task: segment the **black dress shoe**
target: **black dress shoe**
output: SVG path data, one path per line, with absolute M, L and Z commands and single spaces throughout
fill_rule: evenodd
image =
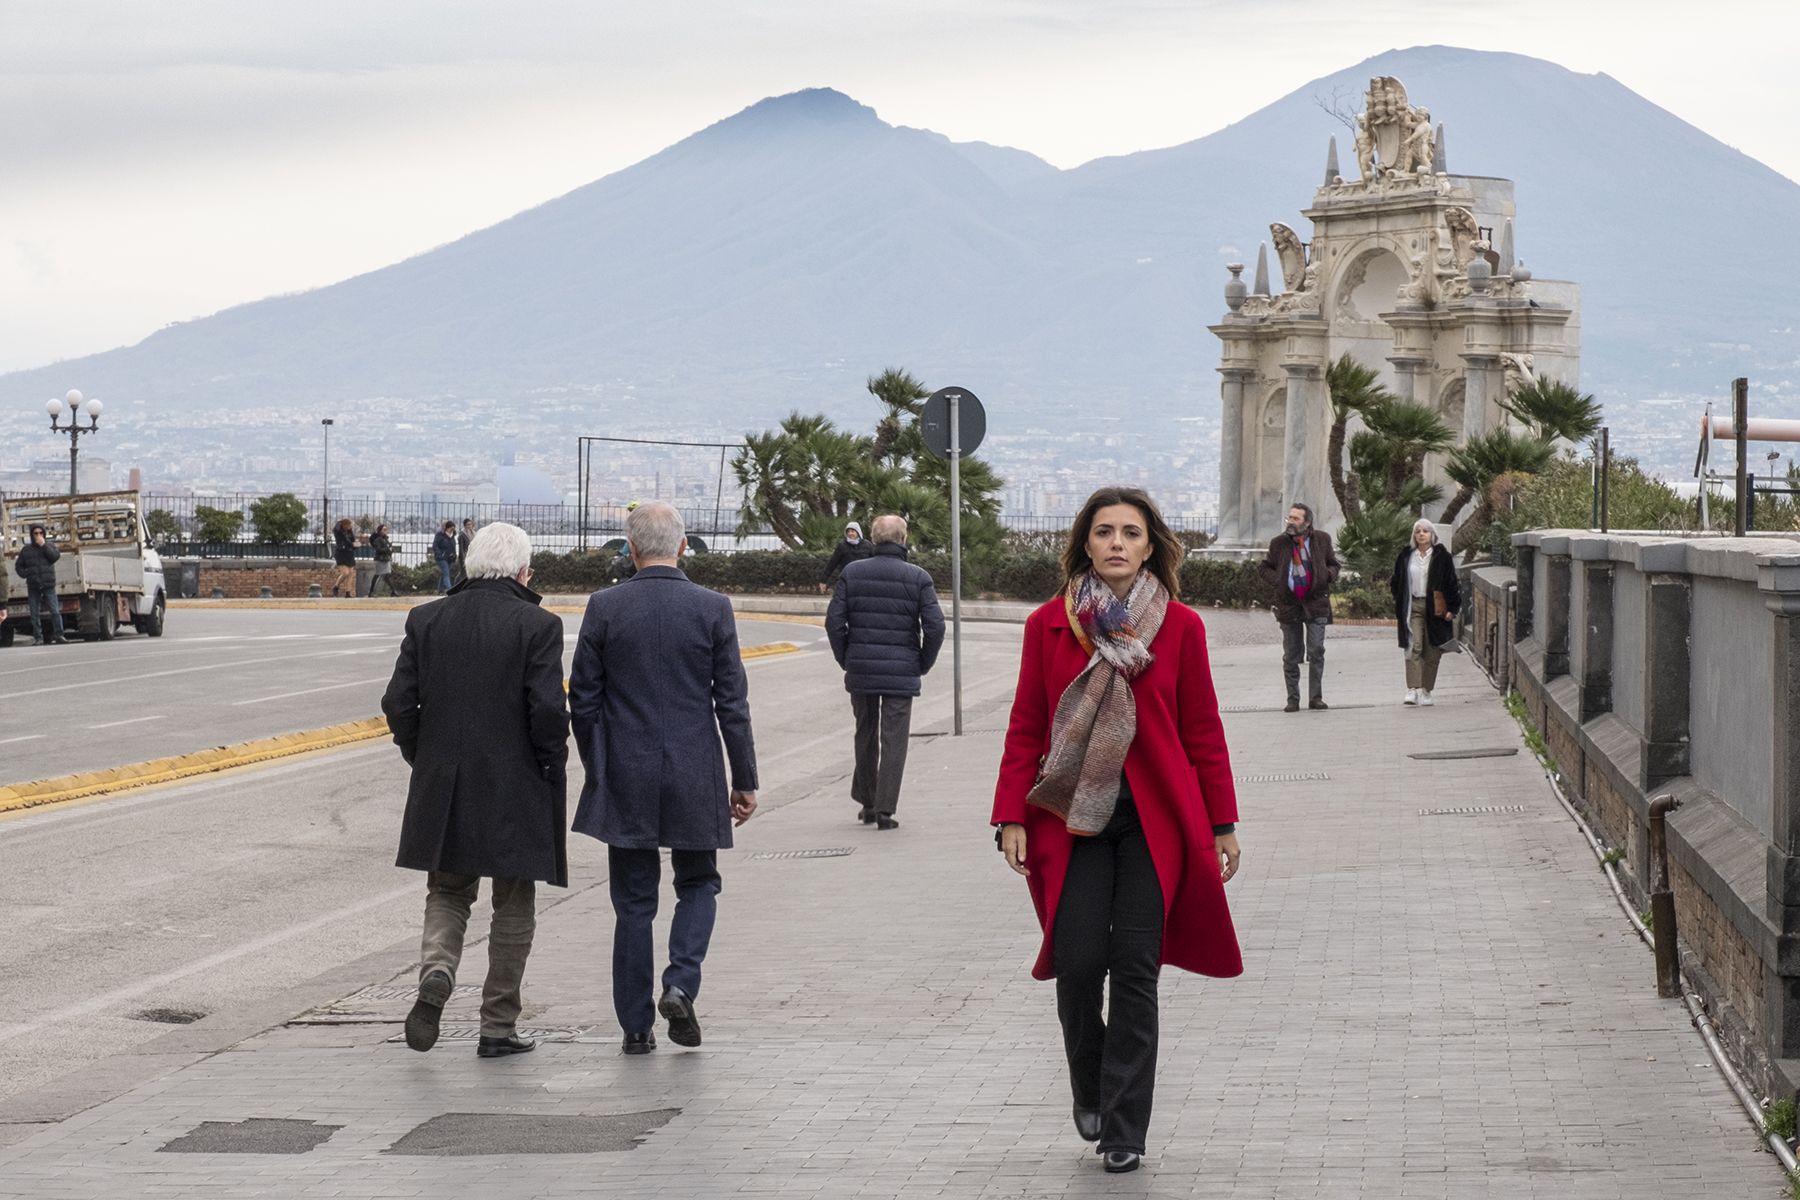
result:
M 859 819 L 862 824 L 872 824 L 876 822 L 876 815 L 872 809 L 865 807 L 859 811 Z
M 899 827 L 899 823 L 896 819 L 889 815 L 877 814 L 875 820 L 876 828 L 880 831 L 892 830 Z
M 1137 1170 L 1141 1164 L 1141 1155 L 1136 1152 L 1121 1150 L 1109 1150 L 1104 1153 L 1103 1168 L 1106 1173 L 1124 1173 Z
M 641 1055 L 650 1053 L 655 1047 L 656 1043 L 653 1030 L 640 1033 L 626 1033 L 623 1038 L 622 1053 L 629 1055 Z
M 1285 705 L 1284 712 L 1289 713 L 1295 713 L 1299 711 L 1299 704 L 1297 700 L 1289 699 Z
M 438 1040 L 441 1011 L 452 993 L 453 983 L 449 974 L 441 969 L 434 969 L 426 974 L 419 986 L 418 997 L 405 1022 L 405 1037 L 408 1047 L 419 1052 L 429 1051 Z
M 1097 1142 L 1101 1136 L 1102 1122 L 1102 1114 L 1097 1110 L 1085 1109 L 1078 1105 L 1073 1108 L 1073 1118 L 1078 1135 L 1086 1142 Z
M 518 1037 L 515 1033 L 501 1038 L 492 1038 L 484 1035 L 479 1038 L 477 1051 L 480 1058 L 492 1058 L 532 1052 L 537 1046 L 536 1040 Z
M 1309 702 L 1309 709 L 1314 710 L 1328 710 L 1330 706 L 1322 698 L 1314 697 Z
M 669 1021 L 669 1039 L 676 1044 L 685 1047 L 698 1047 L 701 1043 L 701 1032 L 692 1001 L 681 988 L 671 984 L 666 986 L 658 1003 L 658 1012 Z

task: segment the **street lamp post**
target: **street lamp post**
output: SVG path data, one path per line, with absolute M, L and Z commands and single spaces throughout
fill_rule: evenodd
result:
M 63 398 L 51 398 L 45 406 L 51 421 L 52 433 L 67 433 L 71 438 L 69 491 L 72 496 L 78 492 L 77 478 L 78 440 L 82 434 L 95 432 L 104 407 L 98 398 L 87 399 L 84 406 L 82 392 L 71 388 Z M 66 410 L 69 415 L 69 424 L 65 426 L 57 423 Z M 79 417 L 84 411 L 90 422 L 85 426 L 79 425 Z
M 330 534 L 329 517 L 329 437 L 330 429 L 334 422 L 333 418 L 323 418 L 321 422 L 324 433 L 323 472 L 321 506 L 321 537 L 329 541 Z

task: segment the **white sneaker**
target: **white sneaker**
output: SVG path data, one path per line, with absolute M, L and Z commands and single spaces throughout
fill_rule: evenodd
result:
M 1420 690 L 1417 703 L 1421 706 L 1432 706 L 1434 703 L 1430 690 Z
M 1419 694 L 1417 690 L 1408 690 L 1405 695 L 1403 702 L 1406 705 L 1416 705 L 1419 701 Z

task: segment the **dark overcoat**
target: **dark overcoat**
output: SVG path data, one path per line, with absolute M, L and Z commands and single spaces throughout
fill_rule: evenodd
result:
M 821 582 L 830 583 L 848 563 L 867 559 L 872 554 L 872 543 L 865 537 L 853 542 L 846 538 L 842 539 L 834 549 L 821 575 Z
M 1258 567 L 1259 575 L 1272 590 L 1272 602 L 1279 624 L 1293 624 L 1305 620 L 1332 620 L 1330 593 L 1342 569 L 1330 534 L 1316 528 L 1309 531 L 1313 583 L 1303 602 L 1296 598 L 1286 582 L 1295 540 L 1285 532 L 1276 536 Z
M 620 848 L 722 849 L 732 846 L 731 791 L 754 792 L 758 785 L 745 670 L 740 655 L 734 615 L 728 598 L 691 582 L 678 567 L 654 566 L 640 569 L 630 580 L 596 593 L 589 599 L 571 670 L 570 705 L 576 743 L 586 774 L 573 829 Z
M 945 623 L 932 578 L 925 570 L 907 561 L 903 543 L 877 543 L 870 557 L 847 564 L 837 583 L 826 614 L 826 631 L 834 657 L 845 673 L 845 689 L 854 695 L 919 696 L 923 677 L 933 666 L 944 641 Z
M 1138 726 L 1123 766 L 1161 887 L 1165 914 L 1161 963 L 1204 975 L 1227 978 L 1243 973 L 1240 950 L 1226 900 L 1212 827 L 1238 820 L 1234 782 L 1209 663 L 1203 621 L 1194 610 L 1173 600 L 1150 648 L 1155 660 L 1131 685 Z M 1032 973 L 1038 980 L 1054 977 L 1052 934 L 1074 842 L 1062 819 L 1025 801 L 1048 747 L 1052 716 L 1064 691 L 1091 658 L 1070 628 L 1062 596 L 1036 609 L 1027 620 L 1018 684 L 1004 745 L 991 821 L 1023 824 L 1027 832 L 1027 883 L 1044 935 Z
M 444 599 L 414 608 L 407 617 L 403 646 L 382 705 L 395 741 L 413 769 L 396 865 L 493 878 L 538 880 L 566 887 L 566 772 L 569 720 L 563 689 L 563 627 L 561 619 L 539 608 L 540 597 L 511 579 L 475 579 L 458 584 Z
M 1452 553 L 1439 542 L 1434 544 L 1427 572 L 1427 628 L 1429 639 L 1434 646 L 1442 646 L 1454 639 L 1454 617 L 1462 607 L 1459 581 Z M 1414 553 L 1414 548 L 1409 546 L 1402 549 L 1396 559 L 1389 587 L 1395 603 L 1399 647 L 1410 648 L 1410 576 L 1408 556 Z M 1450 618 L 1438 618 L 1429 595 L 1434 592 L 1444 592 Z
M 16 569 L 27 589 L 42 592 L 54 591 L 56 580 L 55 563 L 60 559 L 60 550 L 54 542 L 47 539 L 41 547 L 33 541 L 27 541 L 17 556 Z
M 338 526 L 333 528 L 333 545 L 334 563 L 338 566 L 355 566 L 355 537 L 353 529 Z

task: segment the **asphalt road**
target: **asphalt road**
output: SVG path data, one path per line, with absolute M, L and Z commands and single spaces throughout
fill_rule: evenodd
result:
M 416 940 L 423 899 L 422 877 L 391 865 L 408 773 L 391 744 L 375 742 L 202 779 L 0 818 L 0 1100 L 167 1034 L 169 1012 L 206 1015 L 257 1003 L 364 954 Z M 70 690 L 39 693 L 27 716 L 7 700 L 6 737 L 56 714 L 80 712 L 73 726 L 158 714 L 157 730 L 116 725 L 107 751 L 114 761 L 372 713 L 389 662 L 400 614 L 223 612 L 194 618 L 165 640 L 3 654 L 5 679 Z M 741 621 L 744 641 L 808 641 L 809 651 L 748 662 L 764 809 L 798 803 L 842 806 L 846 832 L 856 829 L 848 796 L 850 716 L 840 674 L 812 626 Z M 966 703 L 991 726 L 1017 679 L 1018 625 L 970 625 L 964 634 Z M 915 711 L 914 732 L 928 736 L 947 729 L 952 708 L 949 648 Z M 569 839 L 572 891 L 604 881 L 604 848 L 589 838 Z M 57 770 L 97 766 L 96 748 L 83 736 Z M 40 748 L 30 770 L 17 770 L 8 747 L 7 775 L 39 774 L 53 759 Z M 972 821 L 985 819 L 987 780 L 970 794 Z M 740 846 L 753 851 L 764 828 L 754 819 L 740 834 Z M 298 693 L 262 705 L 237 702 L 283 692 Z M 568 894 L 544 888 L 540 905 Z M 571 797 L 581 775 L 572 753 Z
M 0 783 L 12 783 L 126 764 L 375 716 L 399 646 L 406 614 L 402 611 L 176 610 L 169 612 L 166 634 L 158 640 L 130 634 L 111 642 L 35 647 L 26 642 L 0 652 Z M 813 653 L 828 653 L 822 627 L 745 618 L 738 623 L 742 645 L 790 641 Z M 564 614 L 567 653 L 572 656 L 580 614 Z

